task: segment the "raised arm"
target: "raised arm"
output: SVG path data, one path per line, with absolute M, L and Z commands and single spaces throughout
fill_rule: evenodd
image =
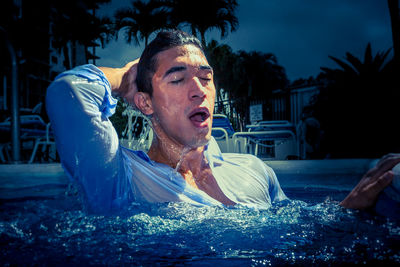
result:
M 56 139 L 57 150 L 60 156 L 61 162 L 66 172 L 72 180 L 77 181 L 83 188 L 91 210 L 97 212 L 105 212 L 123 205 L 128 199 L 130 187 L 129 182 L 124 172 L 118 136 L 111 122 L 108 117 L 112 115 L 118 101 L 111 95 L 119 95 L 132 104 L 131 97 L 134 92 L 135 63 L 131 62 L 121 69 L 102 68 L 100 69 L 92 65 L 81 66 L 61 74 L 56 79 L 47 89 L 46 100 L 46 107 Z

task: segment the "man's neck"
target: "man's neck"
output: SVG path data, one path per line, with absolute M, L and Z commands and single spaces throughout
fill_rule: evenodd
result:
M 195 174 L 200 172 L 206 161 L 204 154 L 204 146 L 193 148 L 186 147 L 172 144 L 166 144 L 160 141 L 156 138 L 153 143 L 147 155 L 154 161 L 168 165 L 175 169 L 182 174 L 189 171 Z
M 189 185 L 202 191 L 209 195 L 209 196 L 226 205 L 235 205 L 235 203 L 226 196 L 219 186 L 214 176 L 213 175 L 207 159 L 204 154 L 205 146 L 201 146 L 196 148 L 188 148 L 171 145 L 167 145 L 159 141 L 160 139 L 156 137 L 147 155 L 153 160 L 157 162 L 167 164 L 178 171 Z

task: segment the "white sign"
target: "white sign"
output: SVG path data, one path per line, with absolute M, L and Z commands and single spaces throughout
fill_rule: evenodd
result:
M 259 104 L 255 105 L 250 105 L 250 119 L 251 123 L 253 123 L 257 121 L 262 121 L 263 119 L 263 113 L 262 104 Z

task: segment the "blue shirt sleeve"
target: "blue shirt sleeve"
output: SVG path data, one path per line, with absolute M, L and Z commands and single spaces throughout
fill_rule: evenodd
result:
M 110 117 L 115 113 L 115 109 L 117 105 L 118 100 L 113 97 L 111 91 L 111 86 L 101 70 L 95 66 L 91 64 L 86 64 L 64 72 L 58 75 L 55 79 L 56 80 L 60 78 L 65 76 L 72 75 L 86 79 L 90 82 L 96 82 L 104 87 L 104 91 L 105 89 L 103 100 L 99 108 L 99 109 L 106 117 Z
M 126 176 L 121 155 L 118 136 L 111 122 L 108 118 L 115 110 L 117 100 L 112 97 L 110 85 L 101 70 L 92 65 L 85 65 L 60 74 L 49 87 L 46 94 L 46 107 L 55 136 L 57 149 L 63 166 L 68 176 L 74 181 L 81 185 L 91 211 L 104 213 L 119 208 L 128 202 L 131 197 L 129 181 Z

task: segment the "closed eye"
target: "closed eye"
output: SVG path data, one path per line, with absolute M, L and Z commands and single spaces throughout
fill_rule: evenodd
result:
M 183 78 L 180 79 L 171 81 L 172 84 L 178 84 L 184 80 Z
M 205 77 L 199 77 L 200 81 L 205 84 L 209 84 L 212 80 L 211 78 Z

